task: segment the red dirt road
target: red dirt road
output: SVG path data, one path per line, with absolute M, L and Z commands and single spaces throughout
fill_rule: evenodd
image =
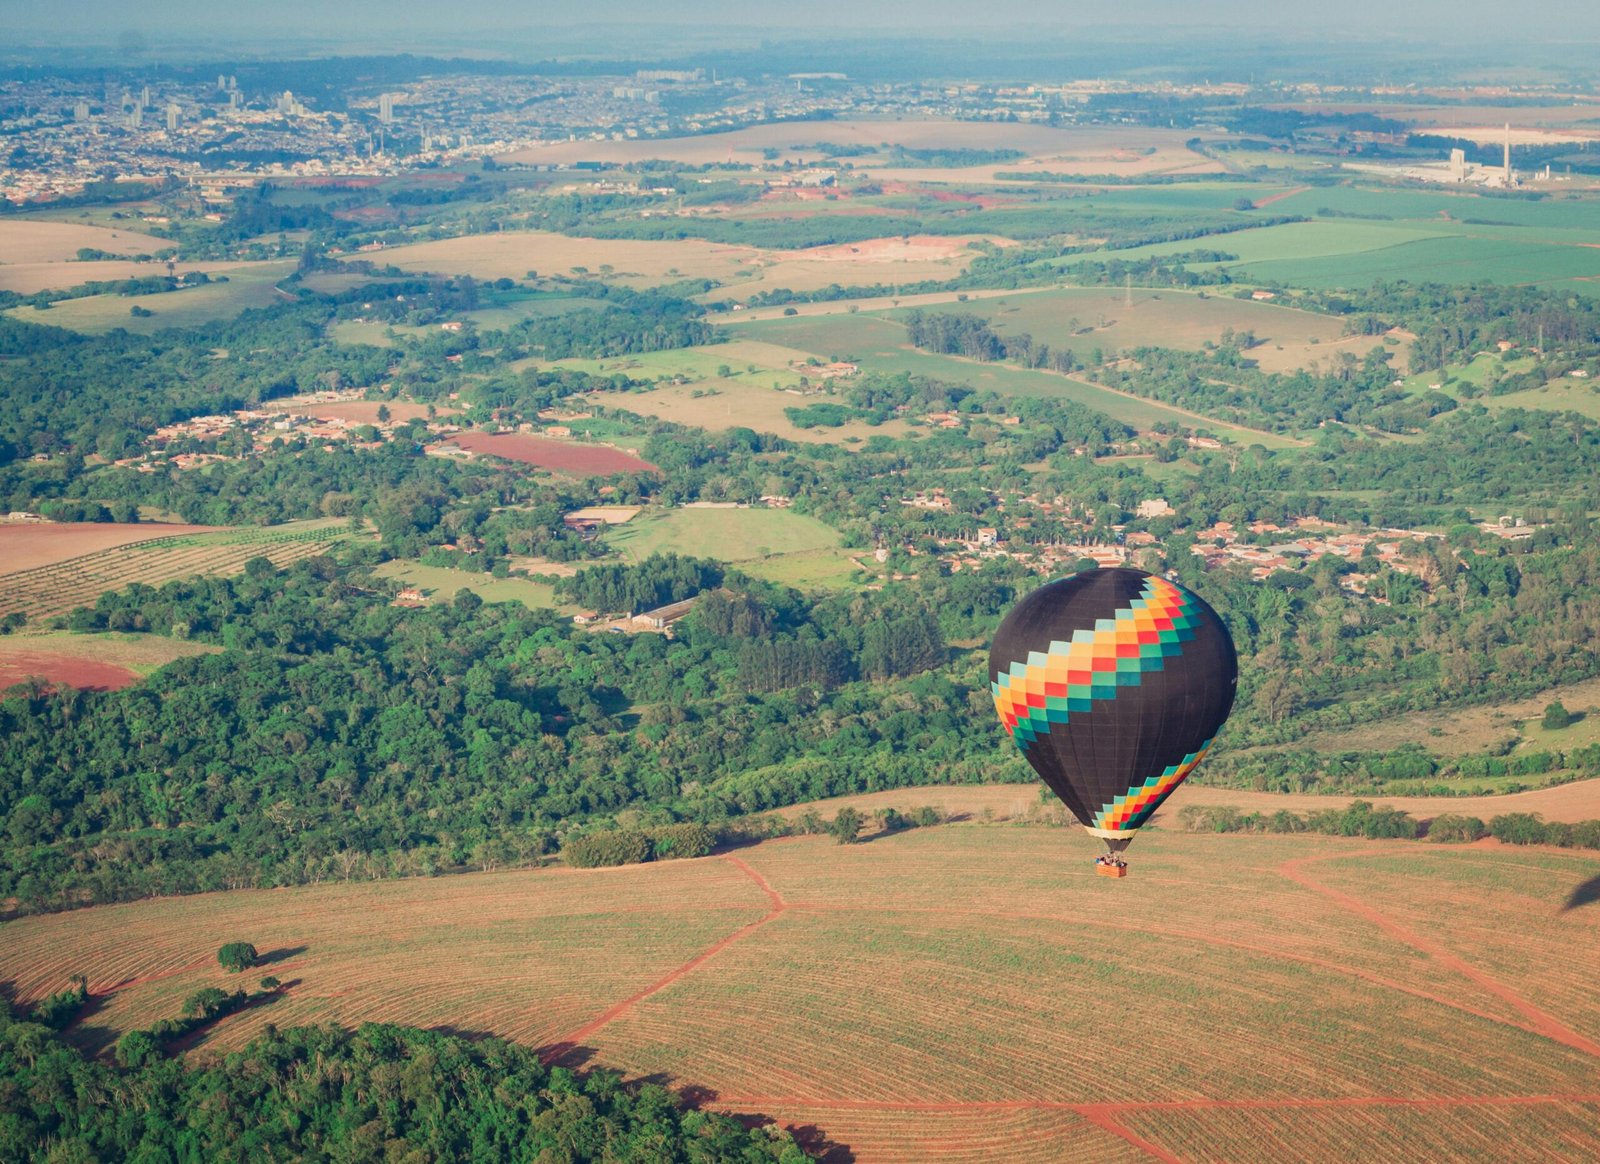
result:
M 1310 187 L 1302 186 L 1255 201 L 1255 208 L 1259 209 L 1308 191 Z
M 740 928 L 637 993 L 623 1000 L 582 1026 L 558 1039 L 543 1055 L 544 1061 L 549 1064 L 558 1062 L 578 1047 L 584 1040 L 629 1011 L 640 1002 L 660 992 L 694 971 L 723 951 L 782 915 L 788 907 L 781 897 L 768 882 L 743 861 L 729 855 L 726 860 L 748 875 L 768 898 L 771 909 L 766 915 Z
M 579 475 L 609 475 L 621 473 L 656 472 L 656 466 L 628 453 L 606 446 L 566 442 L 519 433 L 462 433 L 451 437 L 445 443 L 476 454 L 486 455 L 564 473 Z
M 1427 955 L 1441 965 L 1466 978 L 1488 993 L 1501 999 L 1526 1017 L 1538 1033 L 1552 1040 L 1600 1058 L 1600 1044 L 1572 1030 L 1529 1002 L 1505 985 L 1469 964 L 1458 956 L 1391 919 L 1373 907 L 1343 892 L 1321 884 L 1305 873 L 1304 866 L 1319 860 L 1338 859 L 1327 855 L 1289 861 L 1279 868 L 1283 876 L 1327 898 L 1352 913 L 1370 922 L 1399 941 Z

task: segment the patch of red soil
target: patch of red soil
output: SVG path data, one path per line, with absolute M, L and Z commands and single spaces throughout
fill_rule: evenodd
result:
M 123 667 L 90 659 L 44 651 L 27 651 L 0 657 L 0 691 L 25 682 L 32 677 L 38 677 L 53 685 L 64 685 L 84 690 L 107 691 L 118 690 L 138 682 L 140 677 L 135 673 Z
M 980 194 L 943 190 L 923 190 L 917 192 L 937 202 L 958 202 L 972 205 L 986 210 L 1004 206 L 1020 204 L 1018 199 L 986 194 Z
M 452 437 L 445 443 L 475 454 L 490 455 L 507 460 L 576 475 L 605 475 L 658 471 L 656 466 L 628 453 L 607 446 L 573 443 L 517 433 L 462 433 Z

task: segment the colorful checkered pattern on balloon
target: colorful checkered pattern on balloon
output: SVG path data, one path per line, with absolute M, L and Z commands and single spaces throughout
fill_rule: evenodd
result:
M 1098 619 L 1092 628 L 1074 630 L 1069 641 L 1052 642 L 1047 652 L 1030 652 L 1027 661 L 1015 661 L 992 682 L 992 692 L 1000 718 L 1018 746 L 1025 750 L 1033 741 L 1077 714 L 1090 712 L 1094 699 L 1112 699 L 1120 688 L 1139 685 L 1143 674 L 1163 670 L 1166 658 L 1180 654 L 1183 643 L 1192 639 L 1201 613 L 1184 590 L 1161 577 L 1147 577 L 1139 597 L 1110 617 Z
M 1111 831 L 1131 831 L 1140 827 L 1173 789 L 1177 787 L 1203 759 L 1210 745 L 1209 739 L 1194 752 L 1111 801 L 1096 814 L 1091 827 Z

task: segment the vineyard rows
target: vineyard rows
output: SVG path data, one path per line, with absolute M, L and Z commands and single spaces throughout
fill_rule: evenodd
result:
M 92 604 L 101 593 L 138 583 L 154 586 L 176 579 L 200 575 L 237 574 L 251 557 L 266 557 L 279 568 L 326 551 L 343 537 L 334 527 L 276 532 L 269 530 L 247 532 L 263 536 L 216 535 L 161 538 L 96 552 L 54 564 L 0 577 L 0 616 L 20 611 L 33 622 Z

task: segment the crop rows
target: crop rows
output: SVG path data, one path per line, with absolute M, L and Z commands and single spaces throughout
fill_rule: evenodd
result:
M 1286 1160 L 1379 1160 L 1399 1155 L 1406 1160 L 1528 1160 L 1586 1162 L 1600 1158 L 1600 1105 L 1577 1103 L 1524 1103 L 1516 1104 L 1446 1104 L 1435 1106 L 1372 1105 L 1334 1108 L 1146 1110 L 1119 1115 L 1122 1125 L 1159 1145 L 1181 1147 L 1182 1158 L 1195 1164 L 1271 1164 Z
M 307 531 L 268 541 L 197 542 L 192 539 L 164 539 L 111 549 L 0 578 L 0 615 L 21 611 L 34 621 L 92 604 L 101 593 L 136 583 L 153 585 L 196 575 L 220 575 L 240 572 L 247 560 L 261 555 L 280 567 L 326 551 L 340 539 L 323 531 Z
M 1125 1141 L 1067 1110 L 937 1111 L 901 1110 L 864 1110 L 824 1105 L 785 1104 L 776 1106 L 744 1103 L 736 1095 L 718 1104 L 729 1111 L 767 1115 L 795 1129 L 816 1128 L 832 1143 L 847 1145 L 856 1159 L 882 1162 L 939 1160 L 962 1164 L 1012 1164 L 1057 1164 L 1062 1161 L 1090 1161 L 1096 1164 L 1149 1164 L 1149 1157 Z
M 1363 982 L 1261 956 L 1046 923 L 836 915 L 793 909 L 702 969 L 639 1005 L 604 1031 L 606 1059 L 648 1072 L 670 1068 L 662 1056 L 686 1054 L 699 1064 L 701 1081 L 720 1090 L 830 1100 L 998 1102 L 1032 1098 L 1057 1102 L 1109 1102 L 1132 1096 L 1173 1099 L 1220 1094 L 1235 1097 L 1452 1094 L 1562 1087 L 1588 1060 L 1534 1036 Z
M 710 1089 L 720 1105 L 815 1128 L 865 1159 L 1133 1159 L 1134 1148 L 1104 1122 L 1197 1159 L 1364 1158 L 1415 1133 L 1427 1159 L 1468 1155 L 1525 1112 L 1532 1130 L 1505 1138 L 1536 1159 L 1591 1159 L 1593 1057 L 1523 1028 L 1528 1022 L 1452 969 L 1276 871 L 1293 849 L 1283 839 L 1152 833 L 1134 879 L 1108 887 L 1079 875 L 1063 830 L 947 825 L 842 848 L 815 838 L 764 844 L 736 856 L 605 870 L 552 870 L 323 886 L 152 901 L 8 923 L 0 971 L 26 1003 L 85 973 L 100 991 L 121 983 L 76 1037 L 91 1048 L 175 1011 L 195 988 L 229 982 L 213 962 L 217 946 L 241 938 L 279 956 L 265 969 L 293 985 L 279 1002 L 226 1020 L 196 1044 L 206 1056 L 239 1047 L 266 1023 L 387 1021 L 495 1033 L 541 1048 L 575 1040 L 608 1067 Z M 1406 846 L 1320 838 L 1317 870 L 1364 900 L 1414 909 L 1478 876 L 1459 862 L 1491 862 L 1490 876 L 1519 877 L 1517 852 L 1440 851 L 1438 878 L 1410 872 Z M 1525 899 L 1479 894 L 1483 923 L 1514 930 L 1527 914 Z M 1572 952 L 1560 930 L 1540 924 L 1526 940 Z M 1406 875 L 1391 878 L 1368 854 L 1389 854 Z M 1329 961 L 1291 952 L 1322 937 Z M 1535 1096 L 1568 1096 L 1571 1105 L 1521 1103 Z M 1112 1114 L 1077 1109 L 1095 1103 L 1118 1105 Z M 1251 906 L 1269 920 L 1247 929 Z M 1271 920 L 1283 930 L 1275 956 Z

